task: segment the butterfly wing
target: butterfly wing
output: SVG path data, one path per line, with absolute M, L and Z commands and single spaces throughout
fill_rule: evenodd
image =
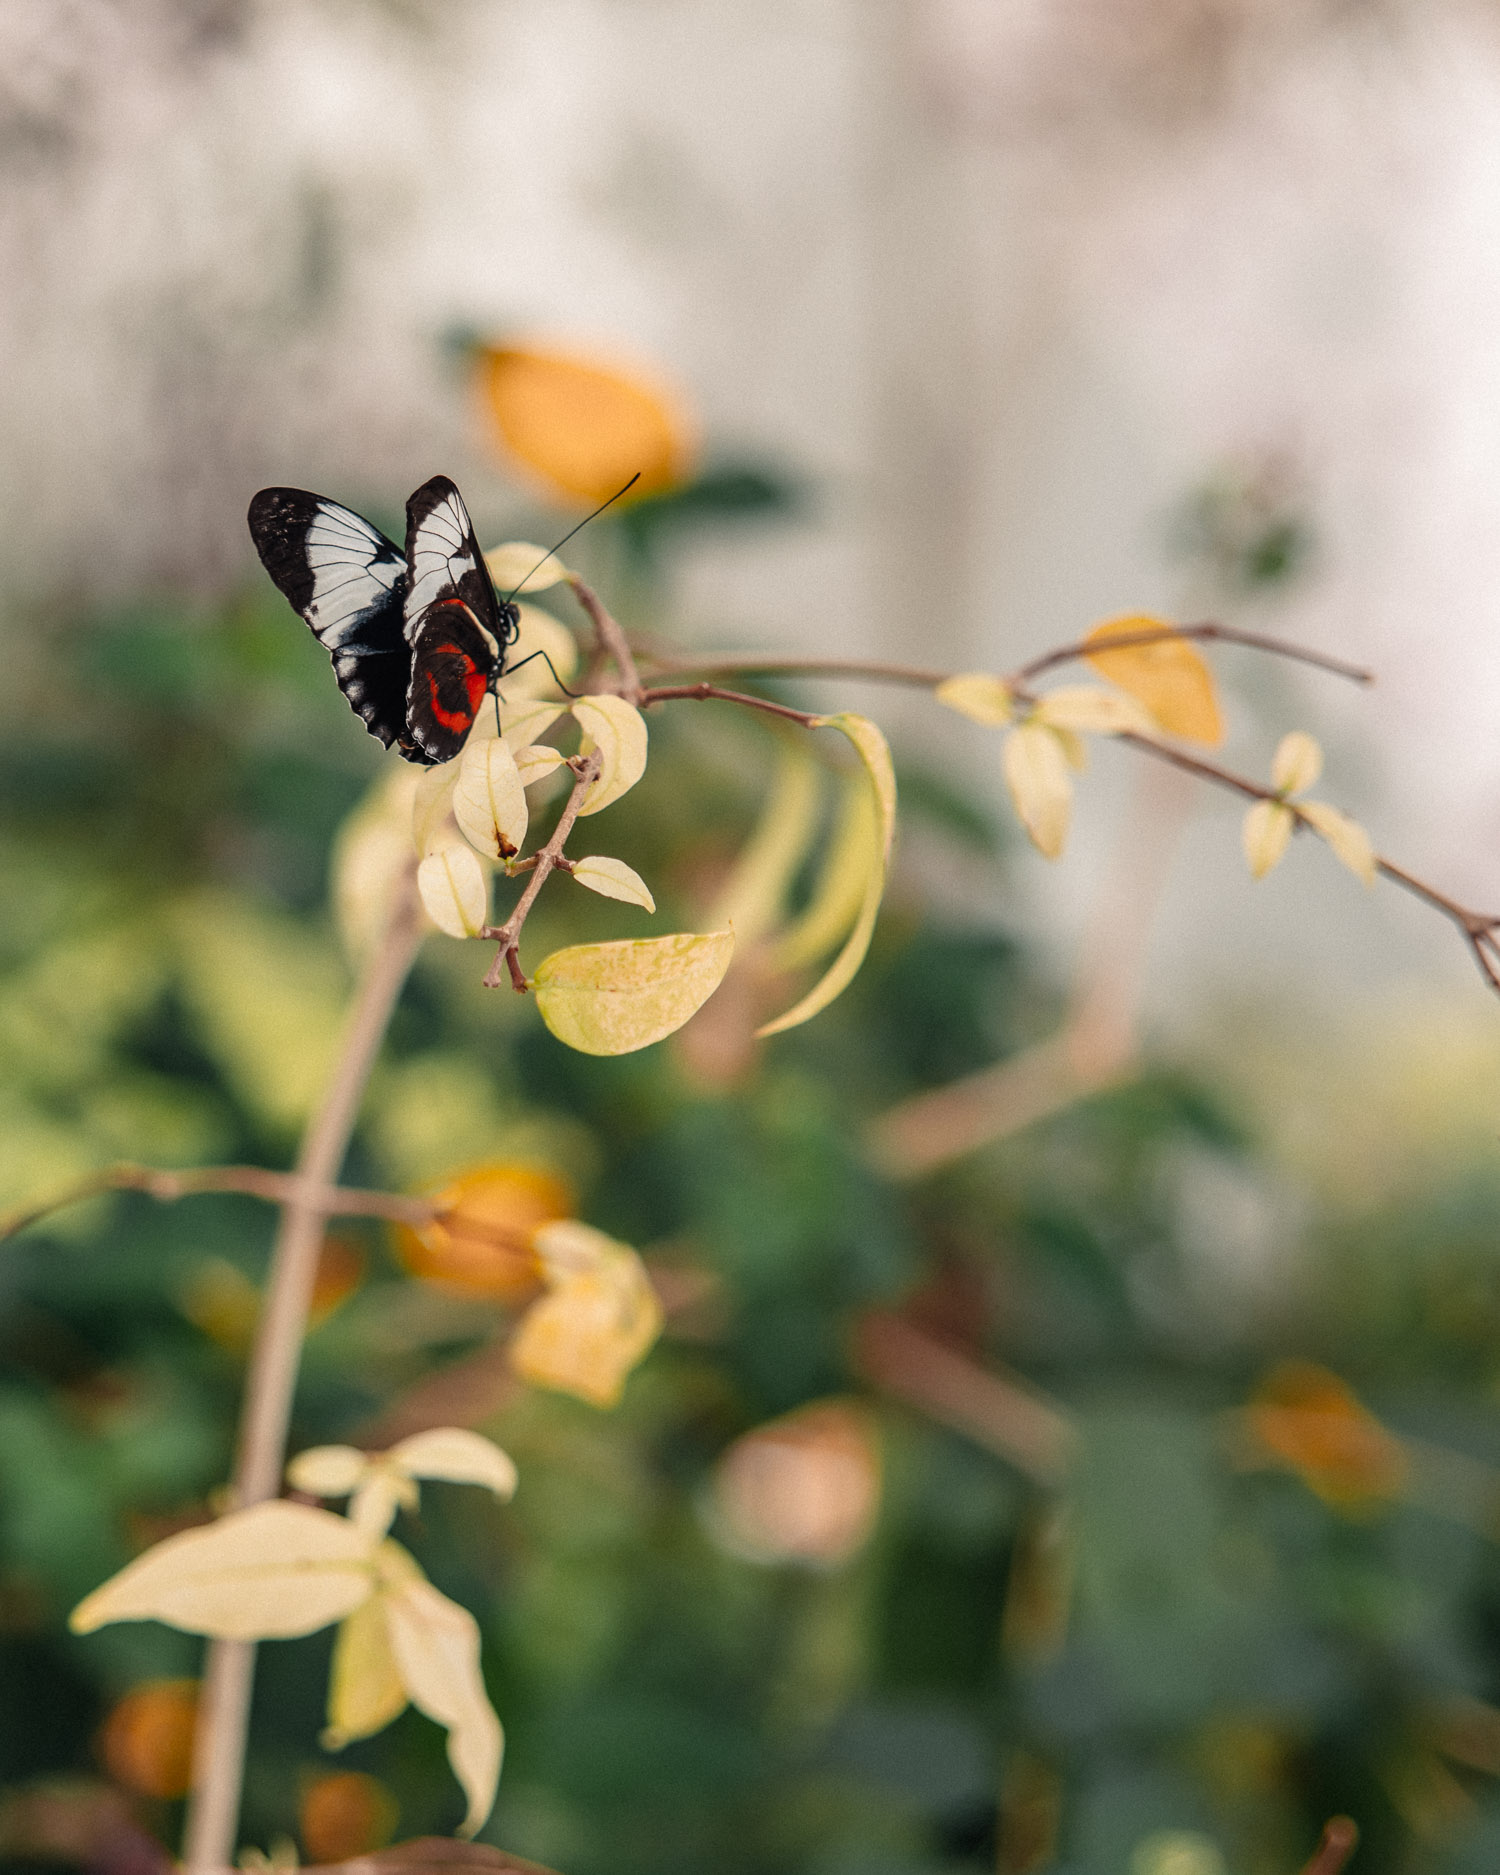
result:
M 454 597 L 433 602 L 424 612 L 412 649 L 411 676 L 405 709 L 409 735 L 422 754 L 416 759 L 445 763 L 460 752 L 487 695 L 497 662 L 492 637 L 481 629 L 467 603 Z
M 413 761 L 429 759 L 413 750 L 405 721 L 412 654 L 404 631 L 410 575 L 405 555 L 379 530 L 351 510 L 305 490 L 268 487 L 252 498 L 248 518 L 252 537 L 266 571 L 331 655 L 339 687 L 372 734 Z
M 452 479 L 437 475 L 413 493 L 407 504 L 407 558 L 411 582 L 405 598 L 405 628 L 408 639 L 414 646 L 426 612 L 433 604 L 457 599 L 467 606 L 479 628 L 493 639 L 495 665 L 503 669 L 504 651 L 517 632 L 514 608 L 499 604 L 462 497 Z

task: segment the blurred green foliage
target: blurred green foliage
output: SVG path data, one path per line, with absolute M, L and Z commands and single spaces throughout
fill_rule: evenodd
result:
M 1392 1137 L 1379 1206 L 1289 1170 L 1236 1082 L 1156 1069 L 909 1189 L 886 1182 L 863 1148 L 865 1122 L 900 1098 L 991 1063 L 1048 1031 L 1057 990 L 997 916 L 1021 885 L 984 814 L 919 773 L 904 787 L 904 841 L 950 847 L 992 891 L 995 923 L 956 928 L 898 883 L 865 972 L 833 1010 L 736 1067 L 674 1044 L 603 1062 L 558 1047 L 520 998 L 481 991 L 479 951 L 432 938 L 400 1008 L 347 1172 L 351 1182 L 407 1187 L 482 1157 L 545 1157 L 576 1181 L 591 1223 L 715 1280 L 710 1304 L 669 1332 L 611 1415 L 562 1397 L 523 1392 L 483 1422 L 521 1467 L 515 1505 L 436 1485 L 400 1531 L 441 1588 L 478 1612 L 509 1755 L 488 1839 L 577 1875 L 913 1875 L 1051 1867 L 1078 1875 L 1291 1875 L 1335 1809 L 1360 1819 L 1363 1875 L 1489 1870 L 1500 1850 L 1500 1712 L 1500 1561 L 1493 1541 L 1499 1170 L 1492 1150 L 1402 1164 Z M 325 1065 L 348 982 L 325 907 L 328 845 L 379 766 L 309 636 L 267 587 L 208 610 L 161 604 L 39 627 L 4 700 L 0 1188 L 16 1203 L 110 1159 L 286 1162 Z M 145 1543 L 195 1515 L 228 1472 L 242 1357 L 194 1324 L 191 1285 L 211 1257 L 260 1280 L 273 1219 L 248 1198 L 116 1199 L 63 1211 L 0 1249 L 0 1783 L 0 1845 L 24 1868 L 49 1850 L 14 1802 L 51 1778 L 102 1780 L 98 1726 L 127 1687 L 194 1670 L 198 1643 L 148 1623 L 69 1638 L 67 1609 Z M 708 1511 L 715 1465 L 736 1437 L 806 1401 L 864 1394 L 880 1428 L 884 1490 L 874 1537 L 843 1567 L 765 1566 L 726 1549 Z M 653 882 L 667 929 L 690 927 L 756 814 L 772 746 L 759 726 L 686 708 L 655 723 L 648 778 L 598 824 L 599 840 Z M 435 1367 L 486 1346 L 498 1317 L 408 1281 L 378 1228 L 339 1227 L 367 1251 L 367 1279 L 310 1337 L 293 1446 L 358 1437 Z M 322 1768 L 368 1769 L 397 1795 L 402 1836 L 452 1828 L 461 1807 L 436 1728 L 413 1713 L 332 1761 L 318 1747 L 329 1637 L 262 1649 L 243 1839 L 296 1834 L 299 1790 Z M 1393 1428 L 1423 1440 L 1406 1499 L 1339 1510 L 1291 1474 L 1237 1465 L 1227 1420 L 1284 1353 L 1333 1366 Z M 1061 1493 L 869 1384 L 853 1355 L 860 1317 L 898 1307 L 978 1367 L 993 1362 L 1043 1388 L 1077 1427 L 1079 1456 Z M 528 929 L 528 952 L 624 930 L 635 915 L 558 886 Z M 175 1806 L 135 1798 L 138 1820 L 175 1843 Z M 93 1865 L 124 1867 L 106 1836 Z

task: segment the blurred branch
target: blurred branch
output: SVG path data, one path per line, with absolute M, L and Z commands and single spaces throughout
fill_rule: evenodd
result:
M 661 687 L 642 690 L 638 701 L 641 707 L 672 700 L 717 700 L 735 703 L 793 721 L 806 728 L 813 727 L 818 720 L 816 713 L 801 711 L 756 695 L 726 689 L 705 681 L 690 685 Z
M 614 662 L 620 675 L 620 694 L 639 708 L 642 700 L 642 686 L 632 649 L 622 629 L 589 586 L 577 575 L 570 575 L 568 584 L 595 627 L 597 657 L 605 657 Z
M 1359 1828 L 1351 1818 L 1342 1815 L 1333 1817 L 1326 1823 L 1317 1849 L 1302 1870 L 1301 1875 L 1339 1875 L 1359 1842 Z

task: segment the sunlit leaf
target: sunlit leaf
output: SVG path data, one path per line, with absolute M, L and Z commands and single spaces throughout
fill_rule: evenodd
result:
M 490 738 L 477 743 L 470 741 L 459 760 L 457 784 L 453 794 L 453 812 L 459 828 L 472 845 L 489 858 L 504 860 L 517 855 L 524 844 L 528 826 L 528 812 L 524 789 L 511 746 L 502 738 Z
M 411 807 L 411 839 L 420 857 L 426 858 L 447 832 L 460 765 L 459 758 L 423 769 L 417 781 Z M 484 722 L 486 713 L 482 713 L 476 728 Z
M 542 591 L 571 578 L 572 574 L 549 549 L 529 542 L 516 541 L 500 545 L 485 554 L 486 565 L 501 595 Z
M 792 1009 L 757 1031 L 762 1038 L 803 1024 L 830 1004 L 854 978 L 868 949 L 882 899 L 895 825 L 896 785 L 889 750 L 882 732 L 869 720 L 850 712 L 816 719 L 813 727 L 835 727 L 851 741 L 861 760 L 876 810 L 861 910 L 846 941 L 822 978 Z
M 1362 825 L 1326 803 L 1311 801 L 1297 804 L 1301 817 L 1310 823 L 1342 862 L 1366 885 L 1373 885 L 1377 875 L 1376 857 L 1370 836 Z
M 384 1455 L 389 1462 L 411 1477 L 436 1479 L 480 1485 L 509 1500 L 518 1484 L 515 1465 L 507 1454 L 487 1438 L 465 1428 L 443 1427 L 418 1433 L 398 1443 Z
M 327 1724 L 320 1740 L 326 1749 L 338 1750 L 348 1743 L 380 1731 L 404 1710 L 409 1700 L 391 1648 L 383 1596 L 375 1594 L 354 1610 L 340 1625 L 335 1639 L 328 1691 Z
M 1191 641 L 1179 636 L 1164 637 L 1152 643 L 1107 649 L 1108 640 L 1168 629 L 1165 621 L 1142 615 L 1130 615 L 1105 621 L 1087 635 L 1087 661 L 1098 673 L 1142 703 L 1160 730 L 1182 739 L 1216 747 L 1223 739 L 1224 730 L 1211 669 Z
M 529 746 L 520 750 L 516 758 L 517 770 L 523 788 L 529 788 L 553 773 L 564 764 L 566 758 L 557 750 L 544 746 Z
M 480 354 L 480 379 L 488 410 L 506 449 L 557 497 L 592 505 L 610 498 L 636 473 L 641 477 L 626 499 L 633 500 L 685 481 L 694 449 L 685 417 L 667 391 L 634 372 L 628 375 L 599 361 L 539 347 L 496 347 Z
M 472 849 L 454 840 L 438 846 L 420 863 L 417 876 L 418 889 L 427 914 L 438 928 L 453 937 L 475 937 L 487 920 L 489 892 L 484 873 Z
M 502 705 L 500 711 L 501 731 L 516 757 L 537 742 L 567 711 L 567 705 L 544 700 L 524 699 Z
M 575 861 L 571 871 L 575 882 L 601 895 L 637 905 L 650 913 L 655 913 L 655 901 L 649 889 L 634 870 L 619 859 L 606 856 L 588 856 Z
M 1150 735 L 1158 728 L 1150 713 L 1132 696 L 1094 686 L 1061 686 L 1041 696 L 1034 713 L 1034 719 L 1056 730 L 1092 733 L 1133 732 Z
M 936 700 L 972 720 L 986 726 L 1002 726 L 1009 723 L 1014 716 L 1015 702 L 1011 688 L 998 677 L 985 673 L 964 673 L 953 677 L 938 685 L 934 693 Z
M 403 1262 L 411 1274 L 469 1292 L 510 1300 L 534 1290 L 543 1275 L 532 1241 L 539 1226 L 571 1214 L 575 1201 L 570 1187 L 554 1173 L 526 1164 L 489 1163 L 465 1170 L 429 1196 L 439 1216 L 431 1224 L 398 1227 L 397 1244 Z
M 598 747 L 604 761 L 601 772 L 579 812 L 583 815 L 595 814 L 631 789 L 645 771 L 648 754 L 648 735 L 645 721 L 640 712 L 622 698 L 608 693 L 583 697 L 572 705 L 572 712 L 583 733 L 582 752 L 586 754 Z
M 1058 858 L 1065 844 L 1071 812 L 1072 784 L 1067 753 L 1057 734 L 1042 724 L 1032 721 L 1020 725 L 1005 738 L 1002 754 L 1003 770 L 1012 801 L 1034 845 L 1048 858 Z
M 368 1468 L 369 1454 L 351 1446 L 335 1445 L 310 1448 L 295 1456 L 286 1467 L 287 1480 L 293 1489 L 324 1498 L 346 1497 L 358 1486 Z
M 118 1620 L 156 1619 L 191 1632 L 232 1639 L 287 1637 L 309 1633 L 349 1613 L 372 1589 L 370 1546 L 349 1521 L 319 1509 L 291 1502 L 273 1501 L 228 1514 L 215 1523 L 170 1537 L 142 1555 L 79 1604 L 69 1619 L 74 1633 L 86 1633 Z
M 554 1286 L 528 1310 L 511 1344 L 510 1358 L 517 1371 L 530 1382 L 576 1395 L 602 1408 L 616 1404 L 628 1375 L 654 1343 L 662 1325 L 660 1304 L 638 1255 L 630 1248 L 573 1219 L 551 1224 L 538 1233 L 538 1247 Z
M 808 850 L 817 827 L 818 767 L 801 743 L 788 741 L 779 748 L 775 777 L 755 829 L 737 859 L 706 921 L 716 928 L 734 928 L 738 946 L 747 947 L 766 933 L 779 916 L 791 883 Z M 834 941 L 847 929 L 847 924 L 837 932 Z
M 1293 731 L 1282 738 L 1273 758 L 1271 773 L 1273 787 L 1280 793 L 1294 794 L 1314 785 L 1322 774 L 1324 754 L 1315 738 L 1303 731 Z
M 1295 825 L 1295 817 L 1291 809 L 1278 801 L 1262 801 L 1255 804 L 1245 816 L 1242 834 L 1243 849 L 1252 877 L 1260 879 L 1276 866 L 1284 854 Z
M 728 966 L 735 946 L 732 933 L 726 931 L 576 946 L 552 954 L 538 967 L 534 984 L 540 1013 L 555 1037 L 584 1053 L 602 1055 L 626 1054 L 660 1040 L 686 1022 L 717 988 Z
M 861 772 L 848 776 L 837 826 L 806 906 L 775 943 L 771 961 L 779 968 L 791 970 L 815 963 L 843 940 L 860 916 L 879 843 L 878 812 L 874 795 Z

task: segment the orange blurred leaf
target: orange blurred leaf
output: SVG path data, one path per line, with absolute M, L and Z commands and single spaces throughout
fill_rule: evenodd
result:
M 1246 1429 L 1263 1454 L 1295 1471 L 1308 1487 L 1330 1504 L 1347 1509 L 1397 1494 L 1407 1475 L 1409 1460 L 1403 1444 L 1371 1414 L 1337 1375 L 1311 1362 L 1285 1362 L 1270 1370 L 1243 1413 Z
M 318 1861 L 336 1861 L 367 1853 L 386 1844 L 393 1834 L 400 1810 L 392 1791 L 372 1776 L 356 1772 L 339 1772 L 318 1777 L 305 1788 L 300 1807 L 299 1831 L 306 1858 Z
M 197 1713 L 198 1683 L 190 1678 L 147 1681 L 130 1689 L 110 1711 L 100 1735 L 99 1750 L 110 1776 L 118 1783 L 147 1797 L 173 1800 L 184 1795 L 190 1786 L 193 1736 Z
M 1165 734 L 1215 747 L 1223 740 L 1224 730 L 1212 672 L 1192 642 L 1175 635 L 1152 642 L 1090 651 L 1086 661 L 1100 674 L 1143 704 Z M 1145 615 L 1128 615 L 1105 621 L 1088 634 L 1084 643 L 1104 647 L 1110 639 L 1136 636 L 1156 630 L 1172 630 L 1167 622 Z
M 430 1197 L 441 1216 L 433 1224 L 397 1228 L 398 1253 L 412 1275 L 471 1293 L 509 1301 L 535 1290 L 542 1278 L 542 1268 L 532 1242 L 538 1227 L 570 1215 L 575 1202 L 569 1186 L 555 1174 L 527 1165 L 503 1163 L 483 1164 L 463 1171 Z

